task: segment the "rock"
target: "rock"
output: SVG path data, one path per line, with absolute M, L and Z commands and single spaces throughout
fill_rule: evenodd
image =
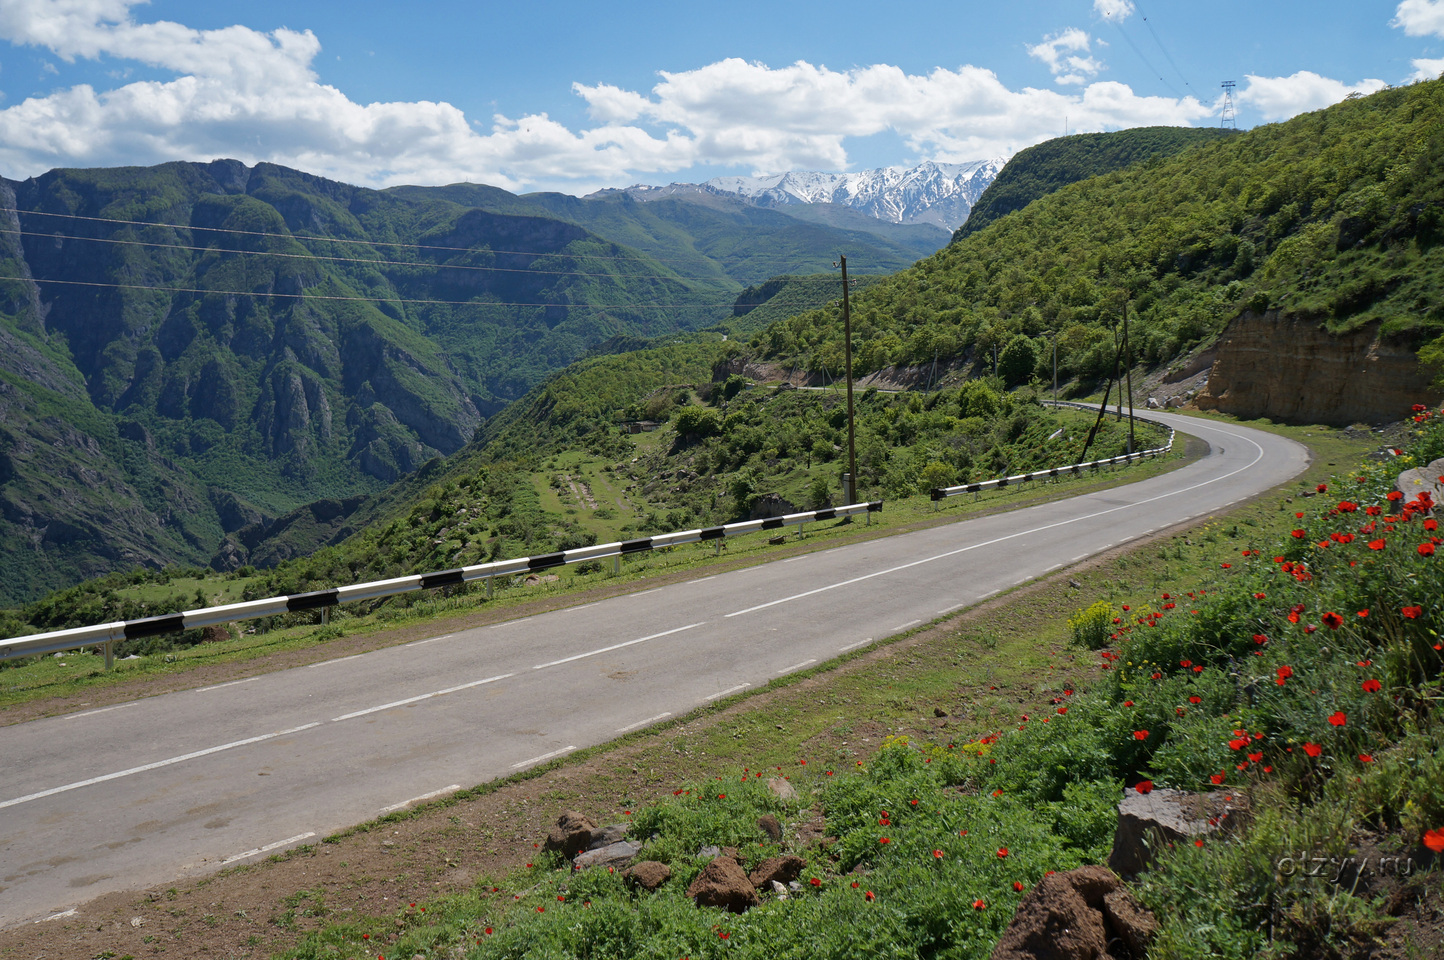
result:
M 737 861 L 740 865 L 741 859 L 737 847 L 725 846 L 721 850 L 720 856 Z
M 933 712 L 934 718 L 944 718 L 950 715 L 947 711 L 940 707 L 935 707 Z
M 784 900 L 788 899 L 789 888 L 780 882 L 772 881 L 771 885 L 775 898 L 779 900 Z
M 733 858 L 719 856 L 708 864 L 687 889 L 687 895 L 700 906 L 717 906 L 739 914 L 760 902 L 754 888 L 741 867 Z
M 642 861 L 626 869 L 623 874 L 624 880 L 649 892 L 655 892 L 671 875 L 670 866 L 656 861 Z
M 1118 826 L 1107 866 L 1121 876 L 1130 878 L 1145 870 L 1155 857 L 1153 852 L 1165 844 L 1175 843 L 1234 827 L 1247 807 L 1246 799 L 1237 792 L 1200 794 L 1165 788 L 1156 788 L 1149 793 L 1141 794 L 1134 790 L 1126 790 L 1118 809 Z
M 630 824 L 614 824 L 594 831 L 587 849 L 592 850 L 613 844 L 624 839 L 630 830 Z
M 1168 398 L 1164 405 L 1166 409 L 1172 409 L 1181 408 L 1184 404 L 1184 398 L 1181 396 L 1175 396 Z
M 1161 405 L 1157 399 L 1153 397 L 1148 397 L 1146 404 L 1146 409 L 1160 409 Z
M 765 859 L 754 868 L 748 878 L 755 888 L 761 889 L 773 883 L 786 884 L 797 879 L 806 864 L 804 859 L 795 855 L 785 855 Z
M 771 840 L 775 842 L 780 840 L 782 835 L 782 828 L 780 823 L 775 815 L 767 814 L 760 817 L 757 821 L 757 825 Z
M 797 795 L 795 790 L 787 780 L 779 778 L 770 778 L 767 782 L 768 789 L 781 800 L 789 800 L 796 799 Z
M 1435 505 L 1444 504 L 1444 458 L 1432 462 L 1426 466 L 1404 471 L 1396 480 L 1395 487 L 1403 496 L 1403 501 L 1391 503 L 1391 512 L 1401 512 L 1405 501 L 1416 501 L 1423 494 L 1427 494 L 1429 502 Z
M 588 850 L 577 855 L 573 862 L 576 867 L 583 868 L 602 866 L 620 867 L 630 863 L 641 851 L 641 845 L 630 841 L 619 841 L 602 847 Z
M 1145 955 L 1147 947 L 1157 930 L 1157 923 L 1152 913 L 1142 906 L 1125 887 L 1105 894 L 1102 911 L 1107 925 L 1113 934 L 1123 941 L 1131 956 L 1142 959 Z
M 721 848 L 711 845 L 700 848 L 696 855 L 697 859 L 713 859 L 722 855 Z
M 226 642 L 233 639 L 228 624 L 213 624 L 202 628 L 202 643 L 209 643 Z
M 558 850 L 568 859 L 574 858 L 590 844 L 593 832 L 597 829 L 595 823 L 582 814 L 570 810 L 562 813 L 549 833 L 544 848 L 549 851 Z
M 776 493 L 770 493 L 759 497 L 749 515 L 749 520 L 766 519 L 785 516 L 794 513 L 799 512 L 796 506 Z
M 1105 892 L 1099 892 L 1107 882 L 1097 875 L 1074 876 L 1086 872 L 1099 872 L 1111 878 L 1115 890 L 1120 884 L 1119 880 L 1102 867 L 1084 867 L 1077 870 L 1045 876 L 1025 897 L 991 955 L 992 960 L 1096 960 L 1107 956 L 1108 937 L 1101 912 L 1091 905 L 1075 884 L 1075 880 L 1101 904 Z

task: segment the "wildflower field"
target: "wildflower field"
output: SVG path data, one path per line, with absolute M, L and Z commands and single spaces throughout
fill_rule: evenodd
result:
M 628 886 L 619 870 L 573 870 L 567 861 L 541 852 L 520 872 L 402 912 L 396 920 L 330 924 L 305 938 L 289 957 L 650 958 L 988 957 L 1024 895 L 1047 873 L 1107 861 L 1121 795 L 1166 787 L 1237 794 L 1252 813 L 1242 828 L 1163 852 L 1134 890 L 1160 921 L 1150 958 L 1374 956 L 1399 909 L 1360 869 L 1318 877 L 1290 867 L 1304 857 L 1346 862 L 1363 849 L 1392 863 L 1414 901 L 1440 897 L 1437 855 L 1444 851 L 1444 732 L 1439 723 L 1444 542 L 1428 494 L 1404 496 L 1393 489 L 1400 470 L 1444 457 L 1444 413 L 1418 409 L 1408 443 L 1321 483 L 1302 503 L 1282 540 L 1245 545 L 1194 590 L 1095 603 L 1069 621 L 1077 646 L 1093 659 L 1089 683 L 1060 687 L 1051 701 L 973 738 L 924 742 L 893 736 L 865 762 L 798 756 L 789 765 L 712 771 L 662 801 L 626 813 L 644 858 L 668 863 L 673 876 L 653 894 Z M 786 851 L 808 860 L 794 889 L 740 914 L 696 907 L 684 891 L 709 860 L 699 850 L 734 846 L 745 868 Z M 770 841 L 756 825 L 765 813 L 789 825 L 781 841 Z M 781 800 L 765 783 L 786 776 L 797 798 Z

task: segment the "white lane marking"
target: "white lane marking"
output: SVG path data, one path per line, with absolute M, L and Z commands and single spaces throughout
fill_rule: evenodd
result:
M 816 663 L 816 659 L 813 658 L 783 669 L 779 672 L 779 676 L 801 669 L 814 663 Z
M 226 865 L 280 848 L 315 836 L 314 830 L 283 840 L 227 857 L 221 861 L 221 867 Z
M 1049 573 L 1061 568 L 1064 564 L 1060 562 L 1049 567 L 1044 571 L 1045 574 Z
M 779 562 L 784 563 L 788 563 L 793 562 L 797 560 L 806 559 L 806 556 L 798 556 L 784 559 Z
M 994 590 L 980 596 L 978 600 L 985 600 L 993 596 L 1000 591 Z
M 622 733 L 626 733 L 639 728 L 650 725 L 673 715 L 669 712 L 664 712 L 655 716 L 629 725 L 619 729 L 615 732 Z
M 586 609 L 600 605 L 602 601 L 594 601 L 594 602 L 569 608 L 565 608 L 565 612 L 572 612 Z
M 914 619 L 891 629 L 895 632 L 904 630 L 912 626 L 923 622 L 919 619 Z
M 211 691 L 250 682 L 260 678 L 256 677 L 252 677 L 245 679 L 223 683 L 197 689 L 192 692 L 198 693 Z
M 1081 554 L 1073 558 L 1069 561 L 1070 564 L 1079 562 L 1080 561 L 1089 555 L 1085 553 L 1086 554 Z
M 497 629 L 523 623 L 535 618 L 533 617 L 525 617 L 518 619 L 491 625 L 491 629 Z
M 873 642 L 873 638 L 870 637 L 863 640 L 852 643 L 841 648 L 839 648 L 839 652 L 844 652 L 869 644 Z
M 569 752 L 576 750 L 576 746 L 568 746 L 512 765 L 513 769 L 517 769 L 539 763 L 562 755 Z
M 403 645 L 403 647 L 409 648 L 451 638 L 455 634 L 448 634 Z
M 750 686 L 750 683 L 744 683 L 720 692 L 704 697 L 703 700 L 709 702 L 743 690 Z
M 338 722 L 426 700 L 432 698 L 512 677 L 515 674 L 506 674 L 491 677 L 420 695 L 362 710 L 333 718 L 331 722 Z
M 717 575 L 710 576 L 701 578 L 688 582 L 692 584 L 705 582 L 716 578 Z
M 136 705 L 140 701 L 134 701 L 117 705 L 65 716 L 63 719 L 76 719 L 95 715 Z
M 453 784 L 401 802 L 381 808 L 380 813 L 385 814 L 400 810 L 414 804 L 457 791 L 461 789 L 460 785 Z
M 940 615 L 947 614 L 963 607 L 967 604 L 964 603 L 958 603 L 936 612 Z
M 78 907 L 73 907 L 69 909 L 38 919 L 32 922 L 37 924 L 76 915 Z
M 1258 455 L 1247 464 L 1229 473 L 1190 486 L 1137 501 L 1119 505 L 1093 513 L 1047 524 L 895 566 L 723 615 L 727 618 L 743 615 L 807 597 L 966 553 L 981 548 L 1118 512 L 1137 508 L 1150 503 L 1185 494 L 1232 477 L 1249 469 L 1263 458 L 1264 450 L 1255 443 Z
M 322 666 L 327 666 L 332 664 L 345 662 L 345 661 L 357 659 L 365 655 L 363 654 L 357 654 L 337 659 L 322 661 L 308 665 L 307 666 L 308 669 Z
M 81 781 L 52 788 L 28 795 L 0 802 L 0 809 L 96 784 L 122 778 L 239 747 L 261 742 L 296 733 L 319 726 L 320 722 L 313 722 L 301 726 L 232 742 Z
M 692 629 L 705 624 L 700 622 L 617 644 L 534 666 L 533 670 L 537 670 L 571 662 L 662 637 Z

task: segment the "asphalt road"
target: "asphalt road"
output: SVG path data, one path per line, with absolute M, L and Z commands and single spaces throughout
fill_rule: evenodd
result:
M 1258 430 L 1169 415 L 1167 420 L 1210 443 L 1210 455 L 1172 473 L 1095 494 L 819 552 L 586 605 L 231 683 L 6 727 L 0 741 L 0 926 L 54 915 L 104 893 L 174 882 L 320 837 L 424 797 L 491 780 L 827 660 L 1180 521 L 1201 519 L 1296 476 L 1308 463 L 1305 447 Z

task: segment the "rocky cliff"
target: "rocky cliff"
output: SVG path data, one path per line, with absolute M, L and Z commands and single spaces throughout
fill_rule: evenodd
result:
M 1342 424 L 1391 422 L 1401 419 L 1414 403 L 1439 404 L 1444 394 L 1430 387 L 1431 373 L 1421 367 L 1410 344 L 1380 339 L 1378 324 L 1344 335 L 1333 335 L 1316 322 L 1295 318 L 1283 318 L 1273 311 L 1261 315 L 1246 311 L 1228 325 L 1220 336 L 1207 387 L 1197 399 L 1198 407 L 1248 418 L 1266 417 L 1281 422 Z

